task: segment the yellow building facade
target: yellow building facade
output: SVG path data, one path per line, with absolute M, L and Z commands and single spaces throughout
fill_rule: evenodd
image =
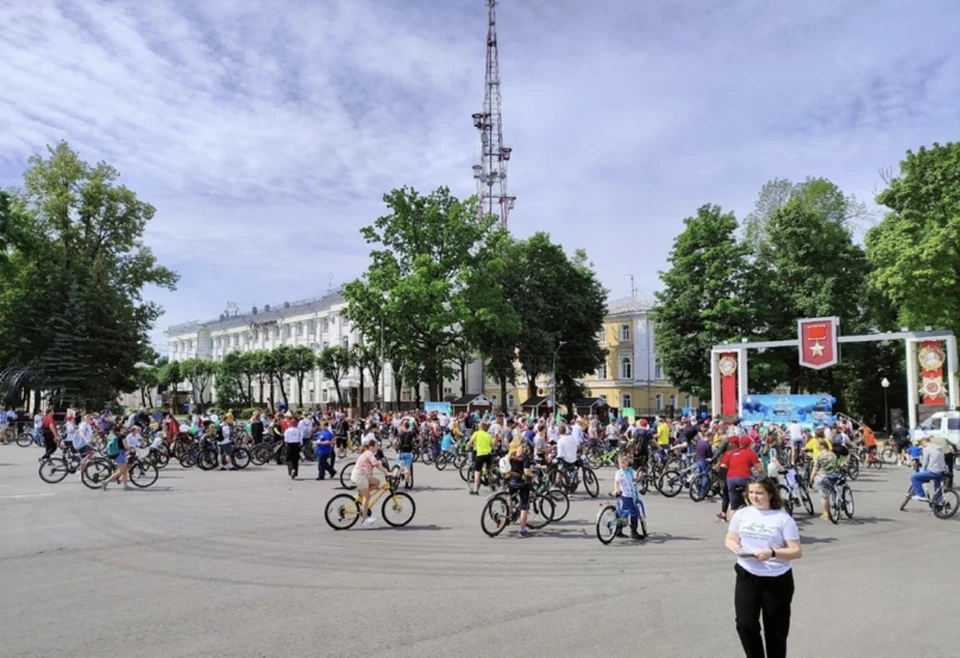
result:
M 683 408 L 699 407 L 700 400 L 680 390 L 665 378 L 656 355 L 653 322 L 650 315 L 651 305 L 648 301 L 633 297 L 610 301 L 599 339 L 600 345 L 607 350 L 605 362 L 592 374 L 582 379 L 589 397 L 599 398 L 614 409 L 633 408 L 638 415 L 664 414 L 671 410 L 678 416 Z M 517 410 L 528 398 L 527 380 L 521 377 L 515 387 L 508 388 L 506 405 L 502 404 L 499 384 L 489 379 L 485 381 L 485 395 L 495 401 L 500 409 Z M 538 377 L 537 395 L 547 397 L 552 395 L 550 375 Z

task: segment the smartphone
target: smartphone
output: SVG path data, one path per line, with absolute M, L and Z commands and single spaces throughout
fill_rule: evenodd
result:
M 739 557 L 747 558 L 751 558 L 755 557 L 754 553 L 747 552 L 742 550 L 742 548 L 739 552 L 733 549 L 729 550 Z

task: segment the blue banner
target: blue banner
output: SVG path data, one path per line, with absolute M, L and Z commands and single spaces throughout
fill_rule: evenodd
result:
M 753 394 L 746 397 L 743 402 L 742 422 L 746 425 L 775 423 L 779 425 L 788 424 L 795 419 L 805 428 L 812 428 L 821 424 L 834 422 L 835 418 L 831 407 L 836 403 L 836 399 L 829 395 L 798 395 Z
M 442 412 L 448 415 L 452 415 L 452 404 L 448 402 L 424 402 L 424 410 L 426 413 L 437 412 L 438 414 Z

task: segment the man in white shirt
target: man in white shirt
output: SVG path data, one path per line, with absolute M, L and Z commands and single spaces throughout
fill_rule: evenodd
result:
M 235 470 L 232 460 L 233 448 L 233 424 L 229 422 L 224 422 L 220 428 L 221 438 L 218 442 L 218 452 L 220 456 L 220 470 Z
M 284 433 L 285 452 L 288 470 L 288 474 L 294 481 L 298 476 L 299 461 L 302 442 L 302 435 L 298 426 L 291 424 Z
M 565 434 L 561 433 L 556 445 L 557 453 L 557 458 L 561 460 L 567 465 L 572 465 L 576 464 L 578 457 L 578 450 L 579 444 L 574 435 L 569 433 Z
M 578 448 L 585 440 L 585 435 L 583 429 L 581 425 L 577 420 L 572 425 L 570 429 L 570 436 L 572 436 L 576 442 Z M 561 439 L 563 438 L 561 435 Z

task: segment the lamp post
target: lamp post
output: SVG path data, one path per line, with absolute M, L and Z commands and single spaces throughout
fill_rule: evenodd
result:
M 553 355 L 553 367 L 552 365 L 553 373 L 553 393 L 552 408 L 554 420 L 555 420 L 558 406 L 556 395 L 557 391 L 556 372 L 556 363 L 559 350 L 565 345 L 567 341 L 560 341 Z
M 888 401 L 888 390 L 890 383 L 888 379 L 885 376 L 881 381 L 881 385 L 884 391 L 884 429 L 885 433 L 889 438 L 889 424 Z

